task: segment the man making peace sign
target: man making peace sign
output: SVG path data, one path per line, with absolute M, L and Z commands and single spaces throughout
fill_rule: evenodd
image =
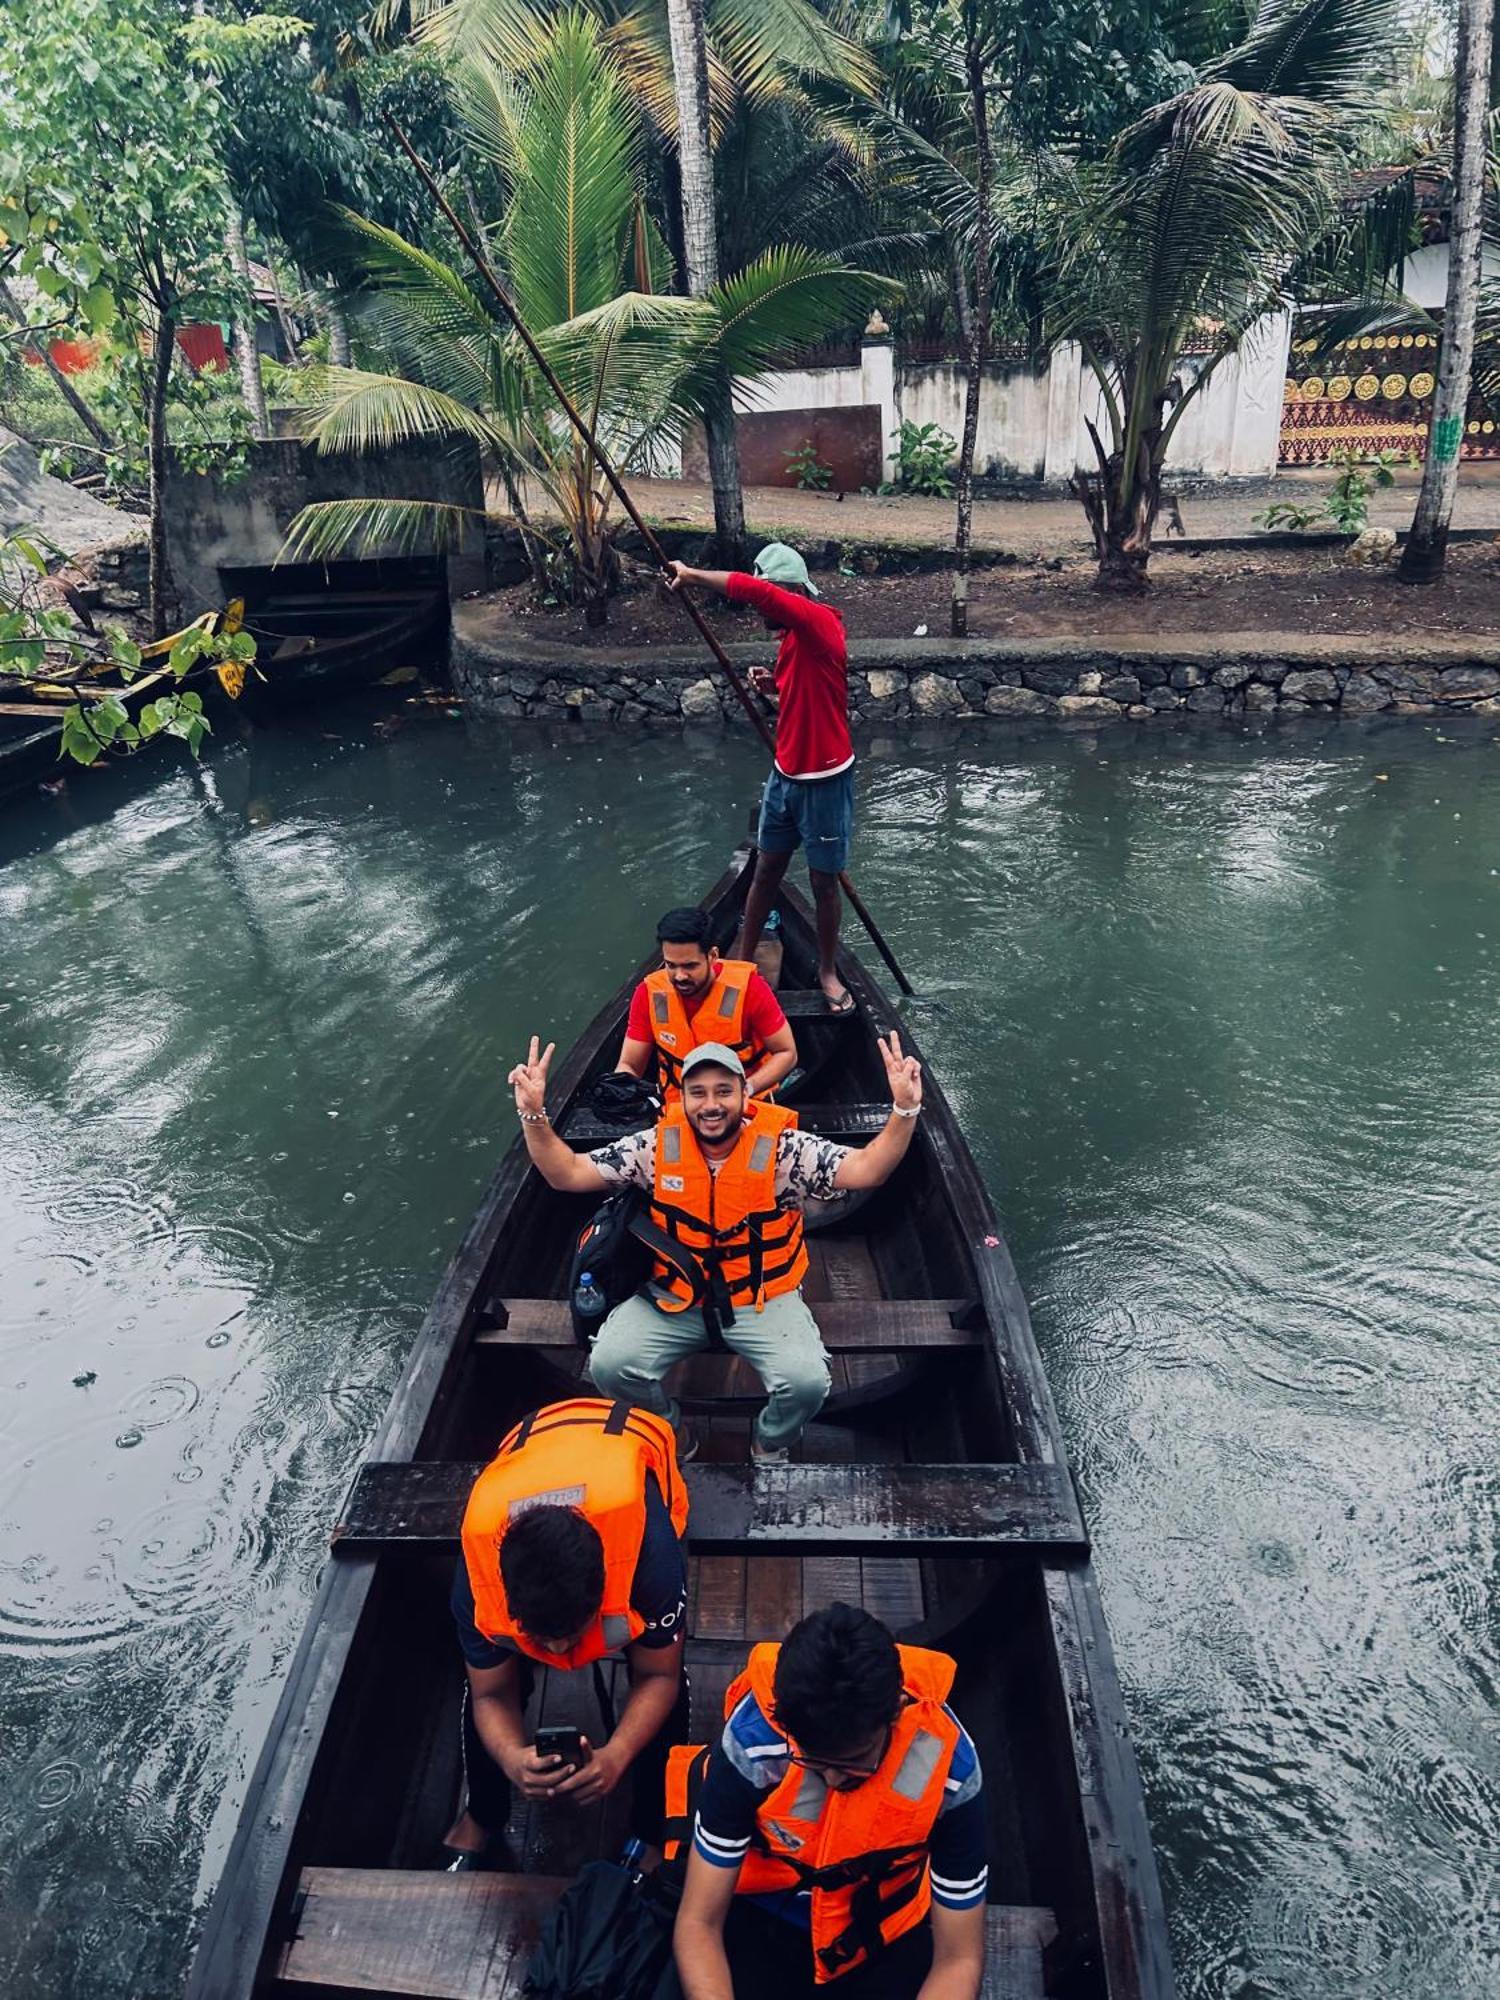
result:
M 909 1147 L 922 1100 L 921 1068 L 893 1032 L 879 1043 L 892 1096 L 892 1111 L 883 1129 L 863 1148 L 850 1148 L 796 1129 L 794 1113 L 750 1098 L 740 1057 L 723 1044 L 701 1043 L 682 1066 L 681 1097 L 655 1126 L 579 1155 L 552 1130 L 544 1099 L 553 1043 L 540 1052 L 538 1037 L 509 1077 L 530 1158 L 548 1184 L 562 1192 L 595 1195 L 626 1184 L 644 1190 L 661 1243 L 647 1287 L 609 1313 L 593 1345 L 589 1370 L 599 1393 L 641 1406 L 679 1426 L 680 1412 L 662 1385 L 670 1366 L 707 1346 L 714 1330 L 755 1368 L 769 1393 L 752 1435 L 752 1457 L 760 1463 L 781 1463 L 827 1395 L 830 1377 L 819 1331 L 799 1289 L 807 1268 L 801 1211 L 807 1202 L 884 1184 Z M 679 1433 L 679 1457 L 692 1456 L 692 1442 Z

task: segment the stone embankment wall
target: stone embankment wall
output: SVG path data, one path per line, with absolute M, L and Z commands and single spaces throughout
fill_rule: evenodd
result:
M 1131 646 L 1083 641 L 866 641 L 851 648 L 850 715 L 863 723 L 979 716 L 1095 723 L 1118 720 L 1146 723 L 1172 717 L 1320 713 L 1420 715 L 1461 710 L 1500 716 L 1500 644 L 1487 641 L 1404 650 L 1400 656 L 1372 657 L 1368 640 L 1307 641 L 1288 635 L 1284 642 L 1159 639 Z M 739 718 L 738 704 L 719 674 L 707 675 L 702 651 L 679 647 L 601 651 L 517 641 L 486 631 L 480 606 L 455 607 L 453 677 L 476 711 L 503 717 L 671 726 Z M 772 656 L 765 645 L 737 645 L 728 649 L 741 671 Z

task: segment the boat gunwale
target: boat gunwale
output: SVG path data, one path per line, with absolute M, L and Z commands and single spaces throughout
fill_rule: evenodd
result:
M 1034 1554 L 1057 1688 L 1067 1712 L 1069 1737 L 1056 1756 L 1071 1761 L 1101 1957 L 1101 1988 L 1110 2000 L 1172 2000 L 1175 1993 L 1160 1881 L 1115 1663 L 1089 1558 Z M 318 1758 L 383 1552 L 365 1549 L 329 1556 L 250 1783 L 191 1968 L 187 2000 L 222 2000 L 266 1990 L 275 1982 L 275 1944 L 296 1890 L 293 1856 Z M 1017 1458 L 1068 1466 L 1060 1423 L 1019 1281 L 988 1193 L 950 1102 L 906 1021 L 852 954 L 842 951 L 837 965 L 873 1035 L 897 1028 L 907 1050 L 924 1062 L 924 1115 L 917 1135 L 944 1190 L 969 1262 Z M 487 1276 L 531 1167 L 519 1134 L 506 1151 L 441 1279 L 380 1425 L 360 1461 L 415 1458 L 422 1436 L 440 1422 L 467 1358 Z M 552 1080 L 559 1127 L 617 1025 L 635 982 L 656 963 L 654 952 L 642 961 L 581 1031 Z M 743 880 L 749 855 L 742 847 L 702 903 L 719 915 Z M 779 899 L 810 938 L 815 920 L 803 897 L 783 883 Z
M 230 1846 L 198 1939 L 186 1990 L 187 2000 L 221 2000 L 263 1988 L 278 1914 L 289 1906 L 294 1889 L 287 1869 L 313 1771 L 380 1559 L 380 1551 L 336 1555 L 330 1551 L 248 1786 Z M 382 1419 L 360 1460 L 415 1456 L 422 1435 L 438 1418 L 464 1363 L 484 1281 L 531 1165 L 519 1131 L 506 1149 L 439 1283 Z M 560 1120 L 565 1117 L 637 982 L 655 963 L 654 952 L 642 960 L 579 1033 L 551 1082 Z M 745 850 L 741 848 L 703 902 L 714 910 L 736 892 L 745 869 Z M 337 1646 L 337 1670 L 330 1678 L 328 1653 Z

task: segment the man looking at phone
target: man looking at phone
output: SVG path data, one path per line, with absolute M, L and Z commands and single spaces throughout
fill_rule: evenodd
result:
M 513 1794 L 589 1806 L 606 1799 L 629 1770 L 633 1786 L 632 1831 L 649 1846 L 661 1845 L 663 1784 L 667 1751 L 687 1735 L 688 1703 L 682 1664 L 685 1619 L 687 1502 L 670 1423 L 620 1402 L 578 1397 L 542 1408 L 515 1426 L 473 1486 L 464 1517 L 451 1605 L 468 1674 L 462 1724 L 467 1803 L 446 1839 L 452 1873 L 506 1864 L 502 1836 Z M 566 1745 L 529 1740 L 524 1716 L 538 1665 L 573 1673 L 623 1653 L 630 1693 L 611 1735 L 596 1747 L 585 1735 Z

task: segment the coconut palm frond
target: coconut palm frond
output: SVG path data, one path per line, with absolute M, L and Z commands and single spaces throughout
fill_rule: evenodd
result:
M 348 498 L 308 504 L 293 520 L 277 558 L 278 562 L 321 561 L 344 555 L 379 550 L 402 554 L 425 552 L 442 553 L 459 545 L 466 529 L 484 522 L 483 511 L 434 501 Z
M 1432 335 L 1438 331 L 1439 321 L 1399 293 L 1391 292 L 1381 299 L 1357 302 L 1319 310 L 1301 310 L 1297 322 L 1299 338 L 1316 340 L 1315 356 L 1324 357 L 1333 350 L 1365 335 L 1416 332 Z
M 1476 326 L 1473 373 L 1474 388 L 1492 405 L 1500 404 L 1500 282 L 1489 282 L 1481 287 Z
M 752 264 L 714 288 L 708 296 L 719 323 L 699 362 L 683 377 L 683 402 L 698 413 L 720 372 L 742 381 L 761 374 L 782 356 L 847 329 L 862 327 L 873 304 L 893 302 L 901 289 L 889 279 L 796 246 L 783 246 L 767 251 Z
M 677 127 L 677 106 L 669 36 L 664 8 L 658 4 L 642 6 L 620 16 L 605 29 L 604 40 L 626 87 L 655 131 L 675 146 Z M 729 125 L 738 93 L 736 79 L 719 52 L 709 44 L 707 58 L 711 138 L 716 148 Z
M 518 303 L 532 325 L 553 326 L 605 303 L 616 290 L 620 249 L 635 212 L 644 141 L 641 126 L 591 19 L 577 14 L 556 24 L 545 58 L 529 79 L 529 99 L 516 139 L 515 179 L 502 233 Z
M 459 65 L 471 63 L 490 66 L 501 72 L 526 70 L 548 31 L 549 13 L 529 0 L 411 0 L 412 25 L 416 36 Z
M 310 404 L 307 434 L 323 454 L 360 453 L 385 450 L 417 438 L 467 437 L 483 447 L 494 443 L 493 428 L 482 414 L 460 401 L 422 383 L 391 375 L 381 375 L 354 369 L 327 368 L 320 371 L 316 397 Z
M 741 89 L 750 97 L 774 95 L 803 77 L 828 77 L 869 93 L 877 88 L 878 70 L 868 51 L 860 43 L 840 32 L 807 0 L 705 0 L 705 23 L 710 43 L 717 48 Z
M 486 299 L 476 292 L 457 270 L 435 254 L 409 242 L 396 231 L 346 209 L 340 210 L 351 240 L 351 257 L 357 245 L 360 272 L 366 284 L 388 293 L 426 302 L 434 326 L 442 325 L 449 331 L 481 334 L 494 324 L 494 315 Z M 442 321 L 438 308 L 441 301 L 452 317 Z
M 475 150 L 499 169 L 507 183 L 515 179 L 517 146 L 528 94 L 522 76 L 489 60 L 477 59 L 453 64 L 450 87 L 456 108 Z

